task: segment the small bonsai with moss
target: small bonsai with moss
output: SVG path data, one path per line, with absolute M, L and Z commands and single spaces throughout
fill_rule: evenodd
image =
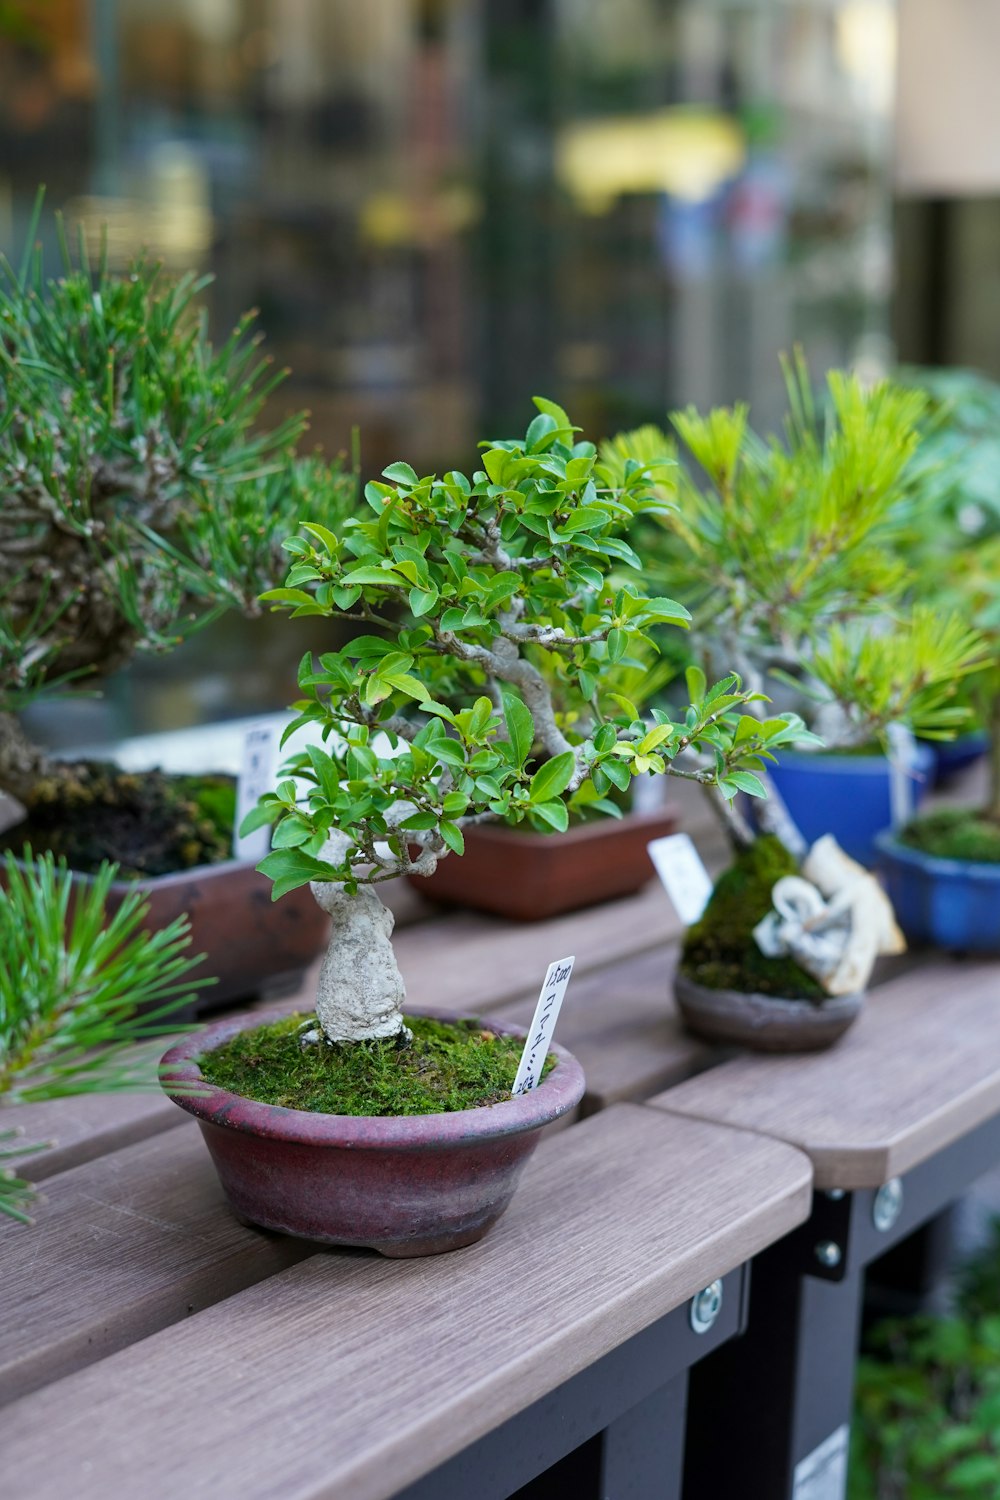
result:
M 634 578 L 642 564 L 621 533 L 640 515 L 661 509 L 645 465 L 630 463 L 616 482 L 558 405 L 538 398 L 538 413 L 522 439 L 487 443 L 475 472 L 419 477 L 407 463 L 395 463 L 365 489 L 370 517 L 351 519 L 338 535 L 313 522 L 287 544 L 295 560 L 286 586 L 264 597 L 293 613 L 352 620 L 362 631 L 345 649 L 302 661 L 297 726 L 310 725 L 324 742 L 292 760 L 289 777 L 251 814 L 249 825 L 273 824 L 272 851 L 260 866 L 273 880 L 275 897 L 308 882 L 335 924 L 317 995 L 318 1039 L 351 1043 L 403 1036 L 403 985 L 390 943 L 392 917 L 378 898 L 377 885 L 402 873 L 429 874 L 443 856 L 463 854 L 465 825 L 493 818 L 559 832 L 578 807 L 614 816 L 619 811 L 608 795 L 642 772 L 684 776 L 716 789 L 722 799 L 762 791 L 755 772 L 763 746 L 795 741 L 802 725 L 794 714 L 757 721 L 741 714 L 751 697 L 732 673 L 702 690 L 675 716 L 656 708 L 645 721 L 630 699 L 602 700 L 601 674 L 647 646 L 652 625 L 688 623 L 687 611 L 669 597 L 649 597 L 636 582 L 610 582 L 612 572 Z M 704 763 L 684 767 L 687 751 L 699 753 Z
M 902 842 L 929 855 L 969 862 L 1000 863 L 1000 468 L 1000 384 L 969 371 L 912 371 L 905 375 L 928 399 L 924 438 L 916 470 L 911 522 L 903 542 L 913 581 L 914 593 L 958 614 L 980 633 L 987 646 L 986 666 L 967 685 L 965 696 L 972 724 L 986 727 L 990 740 L 986 794 L 980 806 L 940 808 L 914 819 L 899 835 Z
M 69 869 L 48 855 L 35 861 L 27 848 L 23 869 L 7 854 L 0 883 L 0 1106 L 33 1103 L 76 1095 L 156 1086 L 156 1061 L 172 1014 L 195 997 L 187 975 L 201 959 L 186 954 L 189 940 L 186 917 L 155 933 L 143 929 L 148 904 L 130 892 L 109 919 L 104 908 L 116 867 L 104 866 L 88 889 L 72 893 Z M 15 1133 L 0 1129 L 0 1213 L 27 1223 L 34 1188 L 11 1165 L 43 1147 L 26 1145 Z
M 925 400 L 919 393 L 885 382 L 868 390 L 856 379 L 834 372 L 828 377 L 826 402 L 817 407 L 801 360 L 788 367 L 790 408 L 784 439 L 759 437 L 751 428 L 745 405 L 701 415 L 691 409 L 672 418 L 686 461 L 679 464 L 677 442 L 653 426 L 621 435 L 602 446 L 602 456 L 615 477 L 630 463 L 643 462 L 662 497 L 676 507 L 662 523 L 643 527 L 650 572 L 691 611 L 689 684 L 703 682 L 721 659 L 733 665 L 752 696 L 740 732 L 752 737 L 767 691 L 792 692 L 816 731 L 811 744 L 848 749 L 882 739 L 892 723 L 904 723 L 925 736 L 949 737 L 968 714 L 959 692 L 964 678 L 981 669 L 987 654 L 983 639 L 957 611 L 906 603 L 911 574 L 897 553 L 908 523 Z M 776 848 L 757 849 L 754 829 L 731 808 L 726 821 L 737 859 L 685 947 L 684 968 L 707 986 L 770 994 L 814 995 L 816 984 L 789 960 L 763 958 L 751 933 L 763 911 L 741 912 L 733 894 L 766 883 Z M 769 794 L 758 806 L 757 827 L 783 843 L 794 869 L 807 851 L 765 772 L 775 746 L 763 746 L 757 771 Z
M 0 263 L 0 728 L 0 787 L 26 809 L 29 822 L 16 831 L 90 869 L 121 849 L 124 864 L 147 873 L 226 858 L 230 848 L 210 789 L 205 802 L 165 777 L 121 780 L 112 767 L 52 759 L 25 735 L 19 716 L 35 700 L 93 685 L 127 664 L 137 652 L 163 652 L 229 607 L 257 614 L 259 593 L 284 575 L 281 541 L 303 512 L 333 525 L 354 502 L 354 479 L 314 457 L 297 457 L 301 416 L 270 428 L 258 426 L 266 398 L 281 378 L 260 355 L 249 316 L 220 348 L 211 344 L 196 299 L 202 283 L 189 276 L 173 283 L 144 261 L 119 276 L 64 247 L 62 275 L 46 277 L 40 251 L 30 243 L 19 270 Z M 154 857 L 146 858 L 134 848 L 139 827 L 148 830 Z

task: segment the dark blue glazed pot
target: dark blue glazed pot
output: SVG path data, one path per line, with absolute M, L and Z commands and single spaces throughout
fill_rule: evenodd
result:
M 799 831 L 810 845 L 823 834 L 832 834 L 847 854 L 867 867 L 876 863 L 875 837 L 892 824 L 889 764 L 883 755 L 861 756 L 782 751 L 778 764 L 768 769 Z M 916 764 L 919 778 L 912 783 L 912 803 L 915 811 L 925 793 L 934 761 L 933 751 L 918 744 Z
M 918 944 L 933 944 L 946 949 L 962 951 L 1000 951 L 1000 864 L 961 861 L 933 856 L 900 843 L 890 833 L 882 833 L 876 840 L 879 866 L 898 921 L 908 941 Z

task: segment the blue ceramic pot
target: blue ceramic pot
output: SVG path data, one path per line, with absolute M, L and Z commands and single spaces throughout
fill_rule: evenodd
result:
M 1000 864 L 962 861 L 933 856 L 900 843 L 889 832 L 877 837 L 878 862 L 898 921 L 908 940 L 915 943 L 931 943 L 946 949 L 965 951 L 1000 951 Z
M 883 755 L 862 756 L 782 751 L 778 764 L 768 769 L 799 831 L 810 844 L 826 833 L 833 834 L 846 853 L 868 867 L 874 864 L 876 856 L 875 837 L 892 823 L 889 763 Z M 919 778 L 912 783 L 912 803 L 915 811 L 925 793 L 935 756 L 926 745 L 917 745 L 916 766 Z

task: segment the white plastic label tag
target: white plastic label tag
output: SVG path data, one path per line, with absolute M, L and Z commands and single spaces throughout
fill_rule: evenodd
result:
M 262 793 L 274 790 L 275 784 L 279 729 L 274 724 L 260 723 L 251 726 L 246 730 L 237 787 L 235 824 L 233 838 L 233 853 L 235 858 L 245 860 L 261 860 L 270 850 L 271 828 L 266 825 L 241 837 L 239 831 L 245 817 L 255 807 Z
M 917 757 L 917 745 L 912 730 L 903 724 L 888 725 L 891 823 L 894 829 L 900 828 L 910 820 L 914 812 L 913 786 Z
M 575 955 L 552 962 L 548 968 L 512 1088 L 512 1095 L 519 1095 L 537 1086 L 549 1048 L 556 1023 L 572 972 Z
M 712 881 L 689 835 L 681 833 L 654 840 L 647 845 L 649 856 L 664 887 L 679 917 L 686 927 L 700 919 L 712 892 Z
M 849 1435 L 849 1428 L 845 1423 L 827 1439 L 796 1465 L 793 1482 L 793 1500 L 844 1500 L 847 1490 Z

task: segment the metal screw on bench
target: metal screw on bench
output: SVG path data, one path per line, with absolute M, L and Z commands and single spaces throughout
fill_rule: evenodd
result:
M 815 1248 L 815 1255 L 820 1264 L 826 1268 L 833 1269 L 840 1264 L 842 1257 L 841 1248 L 834 1241 L 826 1240 L 818 1243 Z
M 904 1193 L 901 1180 L 897 1177 L 891 1179 L 876 1191 L 872 1205 L 872 1218 L 875 1228 L 880 1232 L 888 1232 L 896 1223 L 902 1210 Z
M 721 1280 L 716 1280 L 693 1297 L 690 1310 L 690 1323 L 694 1332 L 700 1334 L 709 1331 L 718 1319 L 723 1300 L 723 1285 Z

